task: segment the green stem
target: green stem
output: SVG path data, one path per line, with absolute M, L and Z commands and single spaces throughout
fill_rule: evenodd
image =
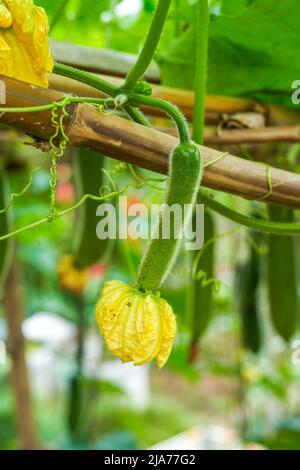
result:
M 151 127 L 151 125 L 150 123 L 144 114 L 137 108 L 128 103 L 123 106 L 123 108 L 124 110 L 131 119 L 133 121 L 147 127 Z
M 84 302 L 81 295 L 79 299 L 74 296 L 74 300 L 77 304 L 78 308 L 78 319 L 77 330 L 78 334 L 77 339 L 76 364 L 76 370 L 71 380 L 70 388 L 71 390 L 68 414 L 68 426 L 70 435 L 75 441 L 80 439 L 81 435 L 81 423 L 83 403 L 83 372 L 84 350 L 85 334 L 86 326 L 84 310 Z
M 88 85 L 103 92 L 112 97 L 116 97 L 120 93 L 120 89 L 110 84 L 105 80 L 101 78 L 89 73 L 67 65 L 56 63 L 54 67 L 54 73 L 69 78 L 74 79 L 80 82 Z M 138 123 L 149 127 L 150 125 L 148 121 L 142 113 L 137 109 L 135 109 L 128 103 L 123 106 L 123 108 L 125 111 L 132 120 Z M 83 99 L 87 102 L 89 100 Z
M 204 138 L 205 114 L 205 102 L 207 78 L 207 58 L 208 36 L 209 11 L 208 0 L 198 0 L 196 7 L 196 44 L 195 65 L 194 90 L 193 136 L 194 142 L 203 146 Z M 205 319 L 208 321 L 209 310 L 211 310 L 212 296 L 212 290 L 207 288 L 203 290 L 203 284 L 193 277 L 190 283 L 190 291 L 187 297 L 187 312 L 193 312 L 195 319 L 195 325 L 205 325 Z M 213 261 L 208 258 L 213 258 L 213 248 L 210 257 L 202 259 L 202 264 L 201 268 L 207 273 L 207 269 L 213 270 Z M 209 214 L 207 214 L 204 223 L 205 237 L 211 235 L 209 232 Z M 192 339 L 193 346 L 196 346 L 201 335 L 201 328 L 198 328 L 198 333 Z M 200 296 L 200 304 L 206 306 L 206 311 L 202 312 L 197 301 L 197 295 Z M 203 251 L 194 252 L 193 257 L 195 263 Z M 192 218 L 195 219 L 195 212 Z M 210 266 L 206 266 L 208 261 Z
M 123 91 L 128 91 L 133 89 L 139 79 L 142 77 L 149 66 L 152 60 L 160 39 L 166 20 L 170 6 L 172 0 L 159 0 L 155 11 L 151 26 L 149 31 L 144 45 L 142 50 L 136 63 L 133 67 L 129 72 L 122 87 Z
M 234 222 L 252 229 L 254 230 L 276 235 L 280 236 L 284 235 L 295 236 L 300 235 L 300 223 L 286 223 L 274 222 L 266 220 L 261 220 L 249 217 L 234 210 L 221 203 L 215 199 L 205 190 L 201 190 L 199 197 L 199 202 L 204 204 L 211 209 Z
M 56 219 L 63 217 L 76 210 L 80 207 L 89 199 L 100 202 L 111 199 L 115 199 L 120 196 L 124 194 L 129 188 L 140 189 L 146 184 L 152 181 L 157 182 L 164 182 L 156 178 L 148 178 L 145 180 L 140 180 L 140 182 L 136 184 L 130 183 L 126 185 L 119 191 L 116 190 L 106 195 L 102 196 L 98 196 L 91 194 L 87 194 L 83 195 L 81 199 L 76 203 L 72 206 L 56 214 Z M 34 228 L 46 223 L 49 223 L 49 215 L 39 220 L 24 227 L 17 229 L 12 232 L 0 236 L 0 242 L 9 239 L 26 231 Z M 0 211 L 2 212 L 6 212 L 10 206 L 6 206 L 5 210 Z
M 129 100 L 131 104 L 139 106 L 139 105 L 143 105 L 160 109 L 170 116 L 171 116 L 177 126 L 181 142 L 182 143 L 187 143 L 190 141 L 188 125 L 184 117 L 177 107 L 169 102 L 159 98 L 145 96 L 133 93 L 129 95 Z
M 207 69 L 208 47 L 209 21 L 209 11 L 208 0 L 198 0 L 197 9 L 197 21 L 196 54 L 196 61 L 195 84 L 194 90 L 195 90 L 194 116 L 193 123 L 193 138 L 196 143 L 203 144 L 204 138 L 205 110 L 205 102 L 207 79 Z
M 23 113 L 40 112 L 44 111 L 51 110 L 55 107 L 53 102 L 52 104 L 47 105 L 31 107 L 17 107 L 9 108 L 11 107 L 4 108 L 0 108 L 0 112 L 1 114 L 8 113 Z
M 58 63 L 55 63 L 54 67 L 53 72 L 59 75 L 79 81 L 97 89 L 102 91 L 108 95 L 114 97 L 119 94 L 119 90 L 114 86 L 105 80 L 99 77 L 89 73 L 70 66 Z
M 71 103 L 85 103 L 99 105 L 105 105 L 108 99 L 101 99 L 85 97 L 69 97 L 60 101 L 54 102 L 47 105 L 28 107 L 0 108 L 0 113 L 25 113 L 38 112 L 49 111 L 56 107 L 63 106 L 63 105 L 67 106 Z

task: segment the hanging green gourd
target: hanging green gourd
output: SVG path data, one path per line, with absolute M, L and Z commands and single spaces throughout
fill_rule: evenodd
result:
M 283 236 L 269 235 L 268 240 L 267 270 L 268 272 L 268 288 L 271 319 L 274 327 L 278 334 L 288 341 L 295 332 L 298 320 L 299 310 L 299 301 L 297 283 L 297 277 L 298 279 L 295 241 L 293 237 Z M 295 219 L 293 210 L 275 205 L 269 205 L 269 215 L 271 220 L 286 223 L 293 223 Z
M 237 268 L 237 286 L 238 310 L 240 315 L 243 346 L 254 353 L 258 353 L 261 347 L 262 341 L 262 329 L 260 316 L 261 314 L 259 307 L 258 290 L 261 277 L 261 257 L 255 248 L 251 247 L 248 259 Z
M 82 269 L 89 267 L 100 261 L 105 261 L 111 250 L 111 239 L 101 240 L 97 237 L 96 230 L 97 223 L 100 219 L 97 215 L 97 209 L 100 203 L 92 199 L 87 199 L 78 212 L 78 231 L 76 234 L 74 246 L 74 263 L 77 268 Z M 99 196 L 101 190 L 105 184 L 105 157 L 94 152 L 81 149 L 76 151 L 73 159 L 76 191 L 78 200 L 85 194 L 90 194 Z
M 171 306 L 160 297 L 159 289 L 169 273 L 177 257 L 184 228 L 191 218 L 193 208 L 202 177 L 203 163 L 199 148 L 190 141 L 188 127 L 184 118 L 177 108 L 166 101 L 134 92 L 137 83 L 143 75 L 150 64 L 158 45 L 172 0 L 159 0 L 155 10 L 151 26 L 142 50 L 136 63 L 129 72 L 121 88 L 121 92 L 126 93 L 132 106 L 137 107 L 144 104 L 159 108 L 171 116 L 176 124 L 181 142 L 171 153 L 169 161 L 169 179 L 164 208 L 168 210 L 174 204 L 179 204 L 182 210 L 187 203 L 192 208 L 188 214 L 184 211 L 184 216 L 179 224 L 170 223 L 170 232 L 167 240 L 163 235 L 164 210 L 160 214 L 149 244 L 142 259 L 136 282 L 131 286 L 119 281 L 112 281 L 105 284 L 97 306 L 96 316 L 101 332 L 110 351 L 124 362 L 132 362 L 136 365 L 141 365 L 156 359 L 158 366 L 162 367 L 168 359 L 176 333 L 176 320 Z
M 179 225 L 170 223 L 170 235 L 168 239 L 163 238 L 163 227 L 164 209 L 159 215 L 159 219 L 151 240 L 143 256 L 137 279 L 135 283 L 131 285 L 118 281 L 109 281 L 104 286 L 97 307 L 97 320 L 102 334 L 110 351 L 124 362 L 132 362 L 136 365 L 141 365 L 151 361 L 155 358 L 159 367 L 163 366 L 169 357 L 176 332 L 176 320 L 171 306 L 160 297 L 159 290 L 170 271 L 177 257 L 184 228 L 191 216 L 192 210 L 183 219 Z M 191 210 L 195 202 L 202 175 L 202 160 L 199 149 L 194 143 L 184 142 L 175 148 L 170 157 L 170 166 L 168 187 L 165 202 L 167 210 L 174 204 L 179 204 L 183 210 L 185 204 L 190 204 Z
M 73 254 L 64 256 L 60 259 L 58 269 L 61 288 L 76 295 L 81 296 L 88 282 L 88 268 L 100 261 L 106 261 L 111 251 L 111 245 L 113 241 L 108 239 L 102 240 L 97 237 L 96 228 L 98 220 L 97 213 L 97 209 L 100 203 L 96 200 L 88 198 L 80 208 L 77 215 L 78 219 L 78 230 L 75 234 L 75 238 Z M 78 149 L 73 156 L 73 161 L 74 175 L 77 198 L 79 199 L 88 194 L 99 196 L 104 184 L 105 157 L 89 150 Z
M 204 282 L 205 280 L 210 280 L 214 279 L 215 247 L 214 243 L 210 243 L 206 248 L 201 255 L 199 263 L 197 264 L 198 274 L 202 273 L 205 275 L 205 279 L 195 273 L 194 277 L 191 281 L 191 285 L 189 293 L 189 308 L 191 311 L 191 327 L 192 335 L 191 339 L 190 352 L 189 356 L 192 361 L 196 358 L 198 350 L 198 344 L 200 339 L 206 331 L 212 316 L 213 302 L 213 296 L 214 282 Z M 213 239 L 215 235 L 215 226 L 213 217 L 210 211 L 206 210 L 204 216 L 204 239 L 206 243 Z M 199 252 L 195 251 L 194 254 L 194 260 L 198 257 Z

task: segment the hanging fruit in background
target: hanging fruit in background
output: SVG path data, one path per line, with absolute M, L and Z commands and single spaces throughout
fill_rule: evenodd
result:
M 241 320 L 242 338 L 243 346 L 254 353 L 258 353 L 261 347 L 262 341 L 262 330 L 258 295 L 258 291 L 261 275 L 261 257 L 255 248 L 251 246 L 248 259 L 237 268 L 237 286 L 238 308 Z
M 93 266 L 100 261 L 105 263 L 111 252 L 115 241 L 110 239 L 102 240 L 97 237 L 96 229 L 99 218 L 97 215 L 97 209 L 100 204 L 98 200 L 87 199 L 78 212 L 78 220 L 77 229 L 79 231 L 75 234 L 74 249 L 74 263 L 77 268 L 81 269 Z M 75 187 L 78 199 L 87 194 L 92 194 L 100 197 L 100 192 L 105 183 L 105 178 L 103 170 L 105 167 L 105 157 L 94 152 L 86 150 L 77 150 L 73 157 Z
M 62 257 L 59 262 L 58 268 L 59 280 L 61 288 L 66 291 L 74 294 L 78 296 L 82 295 L 88 281 L 88 271 L 85 269 L 78 269 L 74 264 L 74 257 L 66 255 Z
M 287 341 L 294 335 L 299 319 L 299 301 L 297 283 L 298 278 L 295 240 L 293 237 L 269 235 L 268 240 L 268 247 L 269 249 L 267 259 L 268 281 L 268 288 L 271 320 L 275 329 L 281 337 Z M 286 222 L 295 222 L 294 210 L 274 205 L 269 205 L 269 213 L 271 221 Z
M 194 362 L 197 358 L 199 346 L 199 341 L 206 331 L 212 316 L 213 304 L 213 283 L 207 283 L 203 282 L 203 277 L 196 276 L 196 279 L 191 280 L 188 303 L 188 305 L 191 311 L 191 327 L 192 335 L 189 354 L 189 358 L 190 362 Z M 214 279 L 215 250 L 215 246 L 212 242 L 202 253 L 197 269 L 206 274 L 205 275 L 206 279 Z M 206 210 L 204 216 L 204 242 L 206 243 L 215 237 L 215 227 L 212 213 Z M 194 252 L 194 257 L 198 257 L 198 251 Z

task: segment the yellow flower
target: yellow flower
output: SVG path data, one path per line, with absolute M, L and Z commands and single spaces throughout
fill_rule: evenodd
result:
M 246 383 L 251 384 L 257 383 L 262 378 L 262 374 L 260 370 L 256 366 L 248 364 L 245 364 L 242 368 L 242 375 Z
M 43 8 L 34 6 L 33 0 L 0 0 L 0 74 L 21 80 L 36 85 L 43 87 L 48 87 L 47 73 L 52 71 L 53 67 L 53 61 L 49 48 L 48 35 L 49 29 L 47 16 Z
M 124 362 L 132 362 L 136 365 L 142 365 L 155 359 L 159 367 L 163 367 L 167 361 L 171 351 L 177 328 L 175 316 L 171 307 L 166 301 L 149 293 L 145 295 L 132 286 L 120 281 L 110 281 L 105 283 L 96 310 L 96 315 L 100 330 L 110 351 Z
M 3 0 L 0 3 L 0 28 L 10 28 L 12 24 L 12 18 L 11 14 L 6 7 L 3 2 Z
M 70 256 L 65 256 L 60 259 L 58 268 L 60 284 L 63 290 L 65 290 L 77 295 L 81 295 L 85 288 L 88 281 L 88 271 L 85 269 L 81 270 L 77 269 L 74 265 L 73 258 Z

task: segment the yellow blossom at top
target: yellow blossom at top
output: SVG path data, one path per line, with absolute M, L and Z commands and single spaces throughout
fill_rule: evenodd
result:
M 136 365 L 142 365 L 155 359 L 159 367 L 163 367 L 168 359 L 177 330 L 175 316 L 171 307 L 166 301 L 150 293 L 145 294 L 140 292 L 132 286 L 120 281 L 107 281 L 104 286 L 96 310 L 96 315 L 100 330 L 110 351 L 124 362 L 132 362 Z
M 10 12 L 6 7 L 3 2 L 4 1 L 1 1 L 0 6 L 0 28 L 10 28 L 12 24 L 12 16 Z
M 49 26 L 47 16 L 43 8 L 34 6 L 33 0 L 0 0 L 0 74 L 15 78 L 36 85 L 43 87 L 48 87 L 47 73 L 52 71 L 53 67 L 53 60 L 50 51 L 48 39 Z

